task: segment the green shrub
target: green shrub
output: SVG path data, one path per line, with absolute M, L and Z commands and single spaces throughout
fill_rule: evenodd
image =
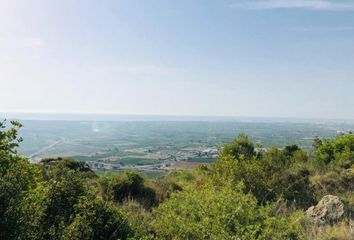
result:
M 235 184 L 240 181 L 244 182 L 246 193 L 250 192 L 254 195 L 260 204 L 264 204 L 275 201 L 280 198 L 287 200 L 291 204 L 297 207 L 305 208 L 311 206 L 315 201 L 314 189 L 309 180 L 310 172 L 306 169 L 307 155 L 297 145 L 290 145 L 281 150 L 275 148 L 271 148 L 264 154 L 256 157 L 254 156 L 248 159 L 239 159 L 232 155 L 223 152 L 212 168 L 212 178 L 216 184 L 221 184 L 225 181 L 231 180 Z M 237 139 L 230 143 L 238 146 Z
M 21 205 L 21 224 L 20 239 L 49 239 L 61 239 L 65 227 L 70 224 L 74 213 L 74 207 L 78 202 L 80 197 L 86 194 L 86 191 L 83 179 L 72 170 L 68 170 L 66 173 L 61 175 L 60 177 L 39 183 L 36 188 L 28 192 Z
M 147 185 L 146 179 L 139 173 L 129 171 L 122 174 L 118 174 L 114 173 L 109 177 L 103 177 L 100 179 L 100 183 L 104 198 L 109 200 L 114 200 L 119 203 L 123 202 L 124 200 L 131 199 L 138 201 L 146 208 L 150 208 L 156 204 L 156 194 L 155 190 L 151 187 Z
M 127 239 L 129 235 L 133 235 L 128 221 L 122 212 L 122 211 L 113 206 L 110 202 L 106 202 L 99 198 L 85 196 L 80 198 L 77 204 L 74 206 L 75 216 L 71 223 L 64 231 L 62 240 L 89 240 L 93 239 L 97 240 L 122 239 Z
M 160 205 L 154 212 L 155 219 L 154 225 L 157 236 L 162 239 L 297 239 L 297 235 L 293 228 L 288 225 L 284 219 L 277 217 L 271 215 L 270 208 L 266 207 L 259 208 L 256 200 L 252 195 L 243 193 L 241 185 L 231 187 L 231 185 L 226 185 L 222 188 L 211 186 L 198 190 L 189 188 L 181 192 L 173 193 L 170 199 Z
M 0 122 L 0 239 L 14 239 L 19 231 L 21 214 L 19 206 L 23 202 L 27 192 L 36 187 L 40 175 L 37 167 L 29 163 L 27 159 L 19 155 L 16 149 L 22 140 L 22 139 L 17 136 L 17 132 L 22 125 L 20 123 L 13 121 L 11 122 L 12 126 L 6 130 L 5 120 L 4 122 Z

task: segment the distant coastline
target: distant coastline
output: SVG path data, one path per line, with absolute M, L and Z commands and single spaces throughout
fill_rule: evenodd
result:
M 312 118 L 275 117 L 251 117 L 229 116 L 209 116 L 187 115 L 169 115 L 137 114 L 93 113 L 41 113 L 19 112 L 0 112 L 0 119 L 34 120 L 43 120 L 66 121 L 122 121 L 126 122 L 133 121 L 131 122 L 142 121 L 173 121 L 190 122 L 188 121 L 196 122 L 200 121 L 207 122 L 257 122 L 264 123 L 262 122 L 299 123 L 321 123 L 352 124 L 354 123 L 354 119 L 334 119 Z

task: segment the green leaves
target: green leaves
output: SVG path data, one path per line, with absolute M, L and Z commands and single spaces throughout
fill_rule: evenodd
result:
M 314 201 L 314 196 L 309 180 L 309 173 L 303 165 L 307 160 L 305 153 L 295 145 L 291 145 L 286 147 L 282 150 L 275 148 L 268 149 L 267 152 L 260 156 L 247 159 L 239 158 L 239 159 L 232 155 L 226 154 L 222 154 L 214 165 L 212 169 L 211 179 L 213 179 L 214 184 L 222 185 L 226 181 L 231 181 L 235 183 L 242 181 L 245 185 L 245 193 L 251 192 L 256 198 L 260 204 L 265 204 L 270 201 L 275 201 L 279 198 L 283 198 L 292 203 L 296 202 L 297 205 L 304 207 L 310 206 Z
M 138 173 L 129 171 L 122 174 L 112 174 L 112 176 L 100 179 L 100 183 L 105 199 L 113 200 L 119 203 L 123 202 L 124 200 L 133 199 L 141 203 L 145 208 L 149 208 L 156 204 L 156 194 L 155 190 L 147 185 L 146 180 Z
M 314 145 L 315 147 L 315 154 L 317 159 L 327 165 L 330 164 L 336 166 L 341 166 L 339 165 L 345 166 L 345 165 L 349 166 L 354 164 L 354 134 L 348 134 L 346 135 L 340 136 L 333 140 L 326 139 L 322 140 L 317 139 Z
M 73 171 L 69 171 L 56 178 L 41 182 L 37 187 L 28 193 L 22 204 L 22 228 L 20 234 L 21 238 L 26 239 L 60 239 L 65 228 L 71 221 L 73 217 L 75 203 L 76 205 L 80 197 L 86 194 L 86 192 L 83 180 Z
M 16 153 L 16 149 L 14 149 L 20 145 L 18 144 L 24 140 L 22 138 L 17 136 L 19 130 L 22 126 L 21 122 L 16 121 L 12 121 L 10 122 L 12 126 L 8 129 L 6 129 L 6 120 L 3 120 L 0 124 L 0 130 L 5 129 L 4 131 L 0 131 L 0 151 L 4 153 L 5 154 L 12 154 Z
M 155 230 L 159 239 L 266 239 L 270 236 L 277 236 L 277 239 L 289 239 L 290 234 L 296 234 L 289 225 L 281 218 L 270 216 L 270 208 L 259 207 L 256 200 L 252 195 L 243 193 L 242 184 L 234 187 L 226 182 L 224 187 L 217 187 L 210 185 L 200 190 L 190 189 L 172 194 L 171 198 L 167 201 L 163 203 L 154 211 L 155 219 L 154 224 Z
M 80 198 L 78 202 L 75 206 L 76 215 L 72 222 L 65 230 L 63 235 L 63 239 L 72 240 L 85 240 L 96 239 L 94 240 L 126 239 L 131 233 L 131 229 L 127 219 L 119 209 L 109 202 L 107 202 L 93 196 L 85 196 Z
M 302 151 L 298 145 L 289 145 L 282 149 L 274 147 L 261 152 L 256 151 L 254 145 L 246 135 L 240 135 L 233 141 L 225 145 L 219 158 L 215 164 L 201 166 L 194 171 L 176 171 L 153 182 L 135 172 L 127 172 L 100 178 L 91 171 L 86 163 L 66 158 L 43 159 L 38 165 L 30 164 L 26 158 L 20 156 L 16 150 L 22 139 L 17 136 L 21 124 L 13 121 L 10 128 L 5 127 L 5 121 L 0 123 L 0 239 L 46 239 L 50 240 L 89 239 L 267 239 L 297 239 L 306 237 L 307 228 L 298 222 L 305 216 L 299 209 L 304 209 L 313 204 L 316 198 L 329 193 L 340 195 L 348 207 L 350 213 L 354 213 L 353 189 L 354 135 L 341 136 L 332 140 L 314 140 L 315 152 L 314 156 Z
M 22 139 L 17 136 L 17 132 L 22 125 L 18 122 L 12 121 L 12 127 L 6 128 L 5 121 L 0 122 L 0 230 L 0 239 L 13 239 L 19 230 L 19 226 L 18 222 L 21 215 L 19 207 L 25 196 L 28 191 L 36 186 L 39 176 L 39 169 L 29 163 L 27 159 L 18 155 L 16 148 Z
M 248 136 L 244 134 L 239 134 L 238 137 L 231 142 L 227 144 L 225 144 L 222 152 L 221 155 L 228 155 L 232 156 L 236 159 L 250 159 L 255 156 L 255 150 L 254 145 L 251 141 Z

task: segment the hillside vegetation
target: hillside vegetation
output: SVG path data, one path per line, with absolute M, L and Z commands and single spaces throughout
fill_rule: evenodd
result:
M 289 145 L 282 148 L 270 148 L 266 151 L 258 149 L 247 136 L 241 134 L 234 140 L 223 147 L 217 161 L 213 164 L 203 165 L 192 171 L 176 171 L 153 181 L 136 172 L 128 172 L 106 176 L 97 176 L 85 163 L 66 158 L 44 159 L 39 164 L 32 164 L 16 150 L 22 140 L 17 134 L 21 124 L 13 121 L 7 128 L 4 121 L 0 125 L 0 239 L 32 239 L 36 240 L 77 239 L 317 239 L 353 239 L 354 193 L 354 134 L 341 135 L 334 139 L 316 139 L 313 144 L 315 150 L 310 153 L 302 150 L 296 145 Z M 344 213 L 320 225 L 305 213 L 308 208 L 315 205 L 326 195 L 336 195 L 344 205 Z

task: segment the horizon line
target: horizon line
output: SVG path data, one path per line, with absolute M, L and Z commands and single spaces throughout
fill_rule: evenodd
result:
M 36 111 L 30 112 L 26 111 L 20 112 L 22 111 L 1 111 L 0 114 L 29 115 L 42 115 L 40 114 L 47 115 L 58 116 L 62 115 L 81 116 L 87 116 L 91 115 L 96 116 L 120 116 L 125 117 L 123 116 L 130 117 L 164 117 L 171 118 L 175 117 L 180 118 L 208 118 L 231 119 L 241 119 L 245 120 L 246 119 L 281 120 L 296 120 L 319 121 L 354 121 L 354 118 L 337 118 L 319 117 L 315 117 L 281 116 L 282 117 L 276 116 L 252 116 L 230 115 L 214 115 L 192 114 L 171 114 L 149 113 L 123 113 L 101 112 L 46 112 Z M 30 120 L 71 120 L 73 119 L 35 119 L 31 118 Z M 30 119 L 20 119 L 23 120 L 28 120 Z

